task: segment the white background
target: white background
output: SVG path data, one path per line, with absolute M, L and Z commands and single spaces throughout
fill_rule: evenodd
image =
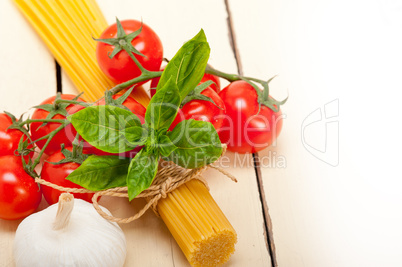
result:
M 285 267 L 314 266 L 402 266 L 401 250 L 402 224 L 401 126 L 400 102 L 402 87 L 402 1 L 323 0 L 229 0 L 242 68 L 246 75 L 267 79 L 275 74 L 279 75 L 272 83 L 271 94 L 279 100 L 289 95 L 289 100 L 282 110 L 286 116 L 283 129 L 276 146 L 259 153 L 261 158 L 274 155 L 286 159 L 285 169 L 274 165 L 262 169 L 265 194 L 271 216 L 278 264 Z M 229 45 L 226 21 L 227 15 L 222 1 L 191 2 L 182 0 L 168 1 L 120 1 L 98 0 L 109 22 L 113 22 L 115 16 L 122 18 L 141 18 L 158 32 L 164 44 L 167 57 L 172 57 L 178 46 L 203 27 L 211 45 L 211 62 L 214 67 L 230 72 L 236 72 L 235 62 Z M 44 45 L 8 1 L 0 3 L 0 25 L 2 32 L 0 58 L 1 62 L 0 89 L 2 93 L 1 108 L 18 114 L 55 92 L 54 61 Z M 263 236 L 262 216 L 253 168 L 234 170 L 239 177 L 239 184 L 233 185 L 210 174 L 212 193 L 240 234 L 238 249 L 228 266 L 266 266 L 269 262 Z M 140 264 L 168 262 L 172 265 L 185 267 L 187 263 L 162 223 L 149 214 L 141 221 L 125 228 L 131 241 L 132 256 L 128 261 Z M 12 262 L 9 249 L 16 226 L 0 221 L 2 238 L 0 244 L 1 258 L 6 267 Z M 327 102 L 334 116 L 327 121 L 335 122 L 326 126 L 324 120 L 302 127 L 304 121 L 310 119 L 309 115 L 319 109 L 323 110 Z M 312 155 L 307 149 L 307 145 L 323 151 L 319 156 Z M 64 79 L 64 89 L 71 90 L 68 80 Z M 244 216 L 248 211 L 255 216 Z M 303 129 L 306 138 L 302 142 Z

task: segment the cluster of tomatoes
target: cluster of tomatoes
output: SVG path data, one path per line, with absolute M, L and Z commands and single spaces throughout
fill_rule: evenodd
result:
M 50 118 L 48 118 L 50 113 L 56 111 L 59 107 L 53 104 L 57 98 L 54 96 L 45 100 L 41 105 L 54 105 L 53 110 L 48 110 L 37 108 L 32 115 L 30 126 L 30 134 L 24 133 L 17 129 L 11 129 L 13 122 L 11 118 L 8 114 L 0 113 L 0 164 L 3 168 L 0 168 L 0 219 L 12 220 L 24 218 L 36 210 L 42 198 L 42 194 L 49 205 L 57 203 L 60 195 L 62 191 L 43 185 L 39 186 L 35 181 L 24 169 L 23 160 L 28 164 L 28 157 L 38 157 L 38 152 L 31 152 L 29 155 L 22 157 L 17 152 L 21 139 L 34 142 L 38 149 L 43 149 L 48 139 L 44 138 L 61 126 L 61 123 L 49 121 L 45 123 L 40 121 L 49 119 L 54 120 L 66 120 L 66 116 L 61 114 L 56 114 Z M 66 179 L 68 175 L 81 165 L 74 161 L 59 163 L 66 158 L 63 148 L 71 152 L 73 148 L 73 142 L 77 133 L 70 123 L 61 130 L 57 132 L 49 142 L 44 150 L 43 161 L 42 167 L 40 173 L 40 178 L 50 182 L 64 187 L 75 188 L 81 188 L 80 186 Z M 129 109 L 139 117 L 143 121 L 146 109 L 132 97 L 128 96 L 123 105 Z M 82 142 L 83 154 L 113 155 L 97 149 L 86 142 Z M 84 108 L 84 105 L 74 104 L 70 104 L 65 107 L 68 116 Z M 93 194 L 87 193 L 74 193 L 75 198 L 79 198 L 91 202 Z M 86 103 L 82 98 L 76 99 L 75 95 L 63 94 L 58 97 L 64 100 L 70 100 L 75 99 L 79 102 Z M 123 153 L 119 156 L 133 157 L 138 149 Z M 105 105 L 104 99 L 95 103 L 95 105 Z M 113 99 L 117 99 L 123 95 L 113 95 Z
M 84 104 L 75 103 L 85 101 L 73 95 L 62 94 L 45 100 L 33 113 L 29 127 L 29 133 L 10 128 L 13 124 L 13 120 L 8 114 L 0 114 L 0 173 L 0 218 L 10 220 L 23 218 L 36 210 L 43 196 L 50 205 L 56 203 L 61 192 L 48 186 L 39 186 L 35 181 L 24 169 L 23 160 L 28 162 L 28 157 L 39 157 L 37 152 L 21 157 L 17 151 L 21 140 L 28 139 L 32 149 L 34 143 L 37 149 L 43 149 L 43 162 L 39 177 L 52 183 L 66 187 L 80 188 L 81 187 L 65 179 L 72 172 L 79 167 L 80 163 L 73 160 L 69 162 L 65 160 L 66 151 L 72 151 L 77 133 L 70 123 L 48 140 L 49 135 L 60 127 L 61 123 L 53 121 L 43 122 L 47 120 L 66 120 L 66 116 L 85 108 Z M 212 84 L 200 93 L 212 101 L 197 99 L 189 101 L 182 106 L 170 128 L 173 129 L 180 121 L 191 119 L 207 121 L 212 123 L 221 138 L 222 143 L 226 143 L 230 151 L 242 153 L 254 153 L 267 147 L 275 140 L 281 129 L 282 123 L 280 110 L 274 111 L 258 102 L 258 93 L 252 85 L 244 81 L 233 81 L 226 87 L 221 89 L 219 77 L 206 73 L 200 83 L 212 81 Z M 160 40 L 152 29 L 138 21 L 130 20 L 120 22 L 127 35 L 134 34 L 131 43 L 135 50 L 133 54 L 141 66 L 150 71 L 160 71 L 163 58 L 163 48 Z M 98 42 L 97 51 L 97 58 L 100 67 L 108 77 L 117 83 L 121 83 L 141 75 L 141 71 L 130 55 L 124 49 L 110 57 L 116 47 L 107 43 Z M 146 108 L 129 95 L 122 104 L 137 115 L 143 124 Z M 82 150 L 83 154 L 111 155 L 92 146 L 81 139 L 83 146 Z M 104 40 L 118 37 L 118 27 L 114 24 L 106 29 L 100 38 Z M 155 93 L 159 78 L 153 78 L 151 82 L 151 98 Z M 116 155 L 127 157 L 133 157 L 140 148 Z M 91 201 L 93 194 L 75 194 L 75 197 Z M 76 101 L 70 104 L 54 103 L 59 99 Z M 97 101 L 94 105 L 105 105 L 105 99 Z M 115 101 L 124 95 L 116 94 L 112 97 Z
M 40 203 L 42 194 L 39 190 L 38 186 L 30 176 L 24 170 L 21 157 L 14 154 L 18 147 L 21 139 L 24 135 L 21 131 L 14 129 L 8 129 L 12 124 L 12 120 L 7 114 L 1 113 L 0 116 L 0 197 L 0 219 L 9 219 L 9 220 L 22 218 L 28 215 L 34 211 Z
M 241 153 L 254 153 L 267 147 L 273 143 L 280 132 L 282 127 L 282 118 L 280 110 L 274 111 L 263 104 L 259 104 L 259 97 L 255 88 L 249 83 L 241 80 L 232 82 L 221 91 L 219 77 L 206 73 L 202 79 L 201 83 L 211 80 L 213 84 L 200 93 L 212 99 L 214 103 L 204 100 L 193 100 L 185 104 L 180 110 L 171 127 L 172 129 L 179 121 L 190 119 L 208 121 L 212 123 L 219 134 L 221 141 L 227 145 L 230 151 Z M 148 70 L 153 71 L 159 71 L 163 58 L 163 49 L 162 44 L 156 33 L 149 27 L 141 22 L 133 20 L 125 20 L 120 23 L 127 35 L 133 34 L 142 27 L 142 31 L 130 42 L 138 52 L 134 55 L 140 64 Z M 97 57 L 99 65 L 106 75 L 113 80 L 120 83 L 140 76 L 141 72 L 137 65 L 125 51 L 121 51 L 111 58 L 115 46 L 100 41 L 97 48 Z M 119 36 L 117 24 L 113 24 L 107 28 L 101 36 L 101 40 L 110 40 Z M 151 83 L 151 98 L 155 93 L 159 78 L 154 78 Z

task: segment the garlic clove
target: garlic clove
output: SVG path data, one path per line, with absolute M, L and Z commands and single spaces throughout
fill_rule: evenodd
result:
M 21 222 L 17 230 L 14 242 L 14 258 L 17 267 L 22 266 L 106 266 L 123 266 L 126 255 L 126 242 L 124 234 L 120 227 L 116 223 L 106 220 L 100 216 L 90 203 L 79 199 L 73 199 L 74 203 L 68 222 L 59 228 L 55 226 L 55 218 L 61 202 L 66 200 L 60 200 L 58 204 L 55 204 L 40 212 L 30 215 Z M 101 207 L 106 213 L 111 214 L 108 210 L 103 207 Z

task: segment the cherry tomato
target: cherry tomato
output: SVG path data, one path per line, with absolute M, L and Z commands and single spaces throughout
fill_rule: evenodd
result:
M 46 155 L 50 155 L 61 149 L 61 144 L 65 144 L 66 147 L 71 145 L 77 133 L 70 123 L 65 128 L 56 134 L 50 142 L 45 151 Z M 60 123 L 52 122 L 46 123 L 45 125 L 41 122 L 32 122 L 31 125 L 31 136 L 34 141 L 44 136 L 57 129 L 61 125 Z M 37 108 L 32 115 L 32 119 L 46 119 L 49 113 L 48 111 L 41 109 Z M 48 139 L 44 139 L 34 142 L 41 150 Z M 41 105 L 46 104 L 53 104 L 56 97 L 56 95 L 45 100 Z M 76 97 L 75 95 L 63 94 L 61 96 L 62 99 L 71 100 Z M 52 117 L 52 119 L 66 119 L 65 115 L 57 114 Z M 71 114 L 69 110 L 76 106 L 82 107 L 78 105 L 71 104 L 66 107 L 66 111 Z M 76 107 L 75 112 L 80 109 Z M 85 101 L 79 98 L 78 101 Z
M 281 111 L 275 112 L 264 105 L 261 106 L 259 111 L 258 97 L 257 93 L 251 85 L 244 81 L 237 81 L 231 83 L 218 94 L 225 104 L 226 110 L 226 117 L 219 134 L 222 143 L 226 143 L 230 151 L 242 153 L 254 153 L 267 147 L 275 141 L 281 130 L 283 121 L 282 120 Z
M 113 58 L 109 58 L 109 54 L 114 50 L 114 46 L 101 42 L 97 42 L 96 54 L 98 63 L 102 71 L 112 80 L 117 83 L 121 83 L 134 78 L 140 76 L 141 72 L 133 60 L 132 60 L 127 52 L 123 50 L 116 54 Z M 141 33 L 130 42 L 134 47 L 136 49 L 146 57 L 139 55 L 134 55 L 145 69 L 152 71 L 158 71 L 161 65 L 163 58 L 163 49 L 162 44 L 158 36 L 150 27 L 143 23 Z M 120 22 L 127 35 L 141 28 L 141 22 L 136 20 L 125 20 Z M 103 32 L 99 38 L 102 39 L 117 38 L 117 28 L 116 23 L 111 25 Z
M 12 125 L 12 121 L 11 119 L 7 114 L 1 113 L 0 114 L 0 156 L 9 155 L 15 155 L 15 152 L 18 148 L 19 143 L 22 136 L 24 141 L 28 137 L 19 130 L 15 129 L 7 129 Z M 32 156 L 33 154 L 34 153 L 29 154 Z
M 74 162 L 63 163 L 56 165 L 51 163 L 55 163 L 65 158 L 60 149 L 59 151 L 53 154 L 47 158 L 43 165 L 41 172 L 41 178 L 47 181 L 57 185 L 69 188 L 82 188 L 81 186 L 74 183 L 66 179 L 65 178 L 76 169 L 81 165 Z M 45 185 L 41 185 L 41 190 L 46 201 L 50 205 L 57 203 L 59 199 L 59 197 L 63 192 Z M 92 202 L 93 193 L 73 193 L 74 197 L 77 198 L 82 199 L 88 202 Z M 67 148 L 68 150 L 72 151 L 72 148 Z
M 211 122 L 216 130 L 219 131 L 223 123 L 225 111 L 225 106 L 222 100 L 216 92 L 210 88 L 206 88 L 201 94 L 206 96 L 212 99 L 216 105 L 208 101 L 204 100 L 193 100 L 185 104 L 179 111 L 175 119 L 168 130 L 173 130 L 176 125 L 183 120 L 193 119 L 196 120 Z
M 216 92 L 217 93 L 221 92 L 220 91 L 220 82 L 219 77 L 216 76 L 211 74 L 205 73 L 200 82 L 200 84 L 210 80 L 214 82 L 215 83 L 211 85 L 207 88 L 210 88 Z M 150 90 L 150 94 L 152 98 L 155 93 L 156 93 L 156 88 L 159 82 L 160 78 L 161 77 L 156 77 L 158 78 L 153 78 L 151 81 Z M 162 71 L 164 70 L 164 66 L 161 70 Z
M 83 151 L 85 154 L 108 155 L 117 155 L 127 157 L 133 157 L 140 151 L 141 147 L 137 147 L 132 150 L 129 151 L 116 154 L 105 152 L 101 150 L 96 148 L 90 144 L 85 141 L 84 143 L 84 147 Z M 123 103 L 123 105 L 133 112 L 140 120 L 142 124 L 144 123 L 146 110 L 144 106 L 143 106 L 134 99 L 132 97 L 128 96 L 126 100 Z M 105 100 L 103 99 L 99 101 L 94 105 L 105 105 Z M 117 99 L 121 97 L 121 94 L 117 94 L 112 96 L 113 99 Z
M 0 219 L 11 220 L 21 219 L 33 213 L 37 208 L 41 200 L 42 195 L 38 186 L 35 182 L 35 180 L 24 171 L 21 158 L 13 155 L 9 155 L 0 157 Z

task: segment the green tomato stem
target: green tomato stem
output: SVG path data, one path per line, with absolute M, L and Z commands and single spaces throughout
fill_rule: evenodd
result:
M 148 72 L 150 72 L 144 68 L 133 54 L 130 50 L 130 49 L 125 46 L 123 46 L 123 48 L 127 53 L 130 57 L 135 63 L 140 70 L 142 74 L 144 74 Z
M 21 126 L 26 124 L 30 124 L 34 122 L 43 122 L 47 123 L 48 122 L 61 123 L 65 123 L 66 120 L 62 119 L 28 119 L 20 123 Z
M 159 77 L 162 75 L 162 71 L 155 72 L 146 70 L 146 72 L 141 74 L 140 76 L 135 78 L 119 84 L 112 88 L 110 90 L 113 95 L 130 86 L 136 83 L 142 82 L 151 79 Z
M 275 76 L 270 79 L 266 81 L 260 79 L 232 74 L 225 73 L 215 69 L 208 65 L 207 66 L 205 72 L 214 75 L 218 76 L 227 80 L 230 82 L 238 81 L 239 80 L 243 80 L 250 84 L 255 90 L 258 96 L 259 110 L 262 104 L 270 108 L 275 111 L 275 112 L 279 110 L 280 105 L 283 105 L 287 101 L 287 97 L 285 100 L 279 102 L 269 97 L 269 88 L 268 84 Z M 262 91 L 255 83 L 259 84 L 263 87 Z
M 218 76 L 227 80 L 230 82 L 232 82 L 236 81 L 241 80 L 241 77 L 239 75 L 226 73 L 215 69 L 213 68 L 209 65 L 207 65 L 205 72 L 213 75 Z
M 41 158 L 43 155 L 45 150 L 55 135 L 62 130 L 65 126 L 69 124 L 69 122 L 65 120 L 59 127 L 47 135 L 47 140 L 43 147 L 40 151 L 37 157 L 29 167 L 28 172 L 31 176 L 35 178 L 36 175 L 36 177 L 38 176 L 34 171 L 35 167 L 40 163 Z
M 72 100 L 61 99 L 57 99 L 56 101 L 55 99 L 55 104 L 57 105 L 61 103 L 67 103 L 80 105 L 86 107 L 93 105 L 90 103 L 80 101 Z
M 230 82 L 232 82 L 242 80 L 247 80 L 256 82 L 262 84 L 266 83 L 266 81 L 250 77 L 242 76 L 235 74 L 231 74 L 220 71 L 216 69 L 215 69 L 209 65 L 207 65 L 205 72 L 213 75 L 218 76 L 227 80 Z

